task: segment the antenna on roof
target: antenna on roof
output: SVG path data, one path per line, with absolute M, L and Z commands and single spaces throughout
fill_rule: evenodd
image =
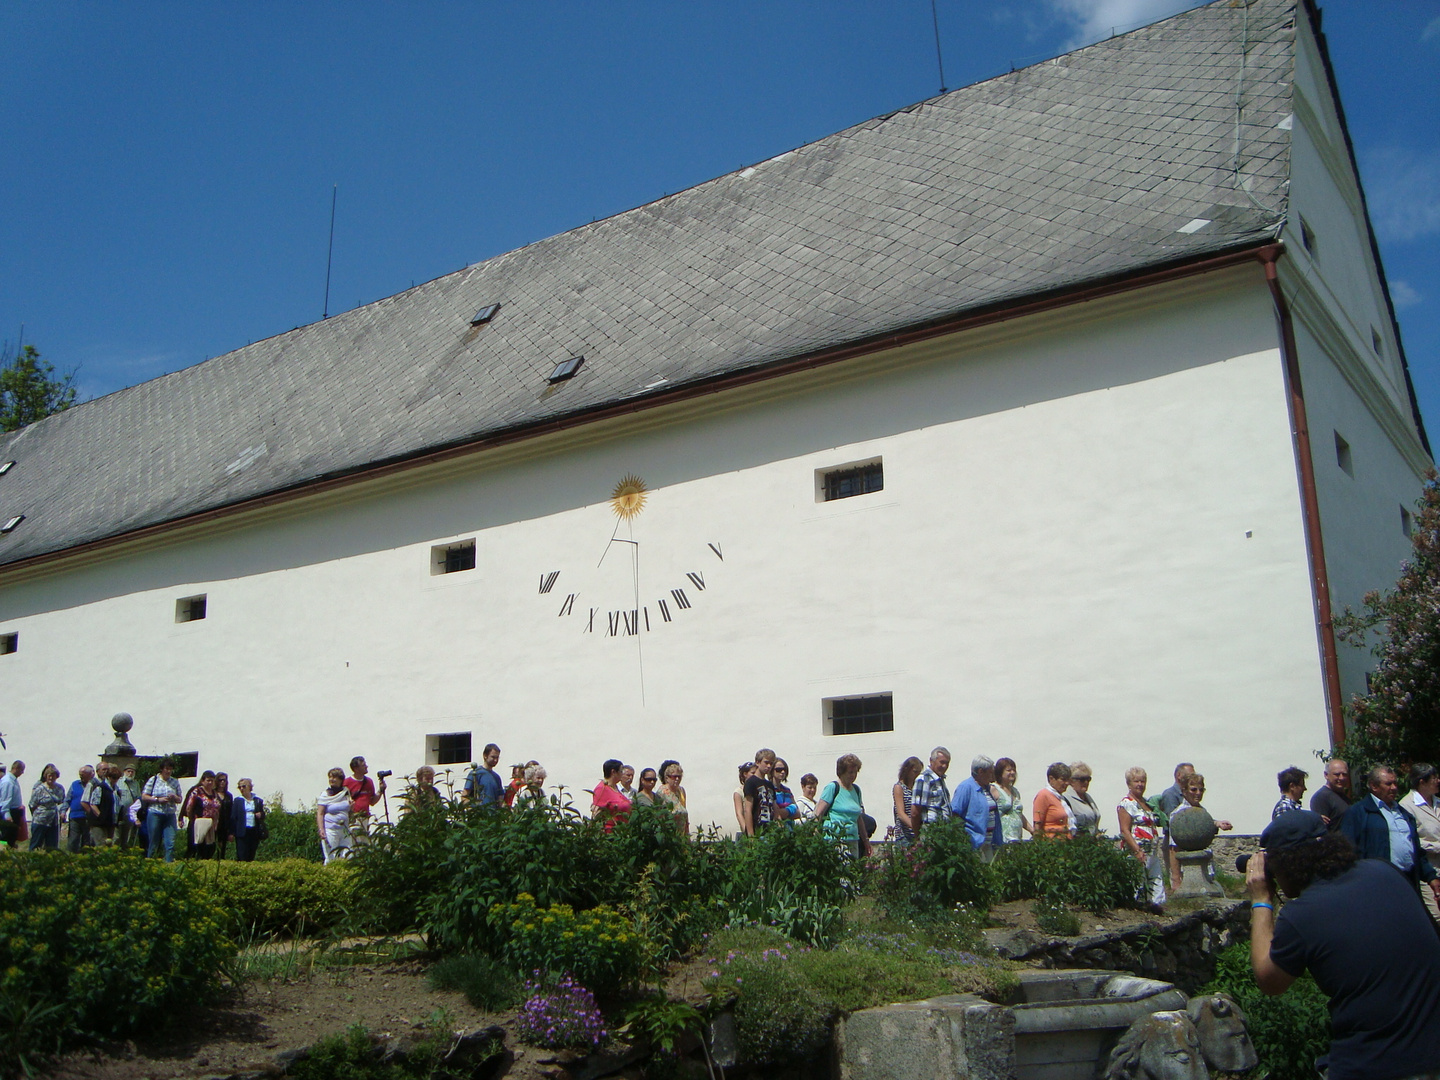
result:
M 330 289 L 331 271 L 333 252 L 333 243 L 335 216 L 336 198 L 338 194 L 338 183 L 332 187 L 332 210 L 330 222 L 329 242 L 327 252 L 327 269 L 324 307 L 321 319 L 328 319 L 328 297 Z
M 932 22 L 934 29 L 937 57 L 940 79 L 940 93 L 943 94 L 947 92 L 946 82 L 943 69 L 943 58 L 941 52 L 941 45 L 938 27 L 938 16 L 936 8 L 936 0 L 931 0 L 932 14 Z

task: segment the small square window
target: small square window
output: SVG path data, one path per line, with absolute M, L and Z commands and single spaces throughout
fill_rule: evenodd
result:
M 1371 325 L 1371 342 L 1374 353 L 1378 356 L 1383 356 L 1384 352 L 1383 347 L 1383 340 L 1377 328 Z
M 202 620 L 207 617 L 207 596 L 203 594 L 177 600 L 175 619 L 176 623 L 183 623 Z
M 1312 257 L 1318 257 L 1318 236 L 1302 215 L 1300 219 L 1300 237 L 1302 245 Z
M 15 465 L 15 460 L 7 460 L 9 461 L 0 462 L 0 476 L 2 476 L 9 472 Z
M 585 361 L 584 356 L 575 356 L 557 364 L 548 379 L 549 384 L 553 384 L 573 378 Z
M 3 524 L 0 524 L 0 534 L 7 534 L 11 532 L 25 519 L 25 514 L 13 516 L 5 520 Z
M 1413 516 L 1409 510 L 1402 505 L 1400 508 L 1400 517 L 1402 532 L 1406 538 L 1411 538 L 1413 534 Z
M 462 541 L 433 547 L 431 558 L 431 574 L 435 576 L 473 570 L 476 565 L 476 543 L 474 538 Z
M 474 315 L 470 321 L 471 326 L 477 326 L 487 323 L 493 319 L 500 309 L 501 305 L 498 303 L 493 303 L 480 308 Z
M 467 764 L 472 761 L 472 734 L 468 732 L 433 734 L 426 736 L 426 762 L 432 765 Z
M 817 472 L 817 501 L 831 501 L 863 495 L 884 490 L 883 462 L 879 459 L 869 461 Z
M 0 634 L 0 655 L 5 655 L 12 654 L 18 651 L 18 632 L 11 632 L 9 633 Z
M 1350 445 L 1337 431 L 1334 435 L 1337 464 L 1345 473 L 1353 478 L 1353 460 Z
M 891 693 L 828 699 L 823 700 L 825 735 L 850 735 L 894 730 L 893 697 Z

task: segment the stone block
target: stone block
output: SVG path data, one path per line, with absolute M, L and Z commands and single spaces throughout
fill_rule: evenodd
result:
M 964 994 L 862 1010 L 843 1018 L 836 1028 L 836 1055 L 839 1080 L 1007 1080 L 1014 1076 L 1014 1012 L 973 995 Z

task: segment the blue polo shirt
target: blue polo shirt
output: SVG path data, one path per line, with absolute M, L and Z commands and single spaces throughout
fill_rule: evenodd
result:
M 957 786 L 950 808 L 953 815 L 963 821 L 965 829 L 973 847 L 978 848 L 987 841 L 998 846 L 1002 841 L 996 804 L 989 791 L 976 780 L 973 775 Z
M 82 805 L 84 794 L 88 785 L 77 778 L 69 787 L 69 820 L 84 820 L 86 815 Z

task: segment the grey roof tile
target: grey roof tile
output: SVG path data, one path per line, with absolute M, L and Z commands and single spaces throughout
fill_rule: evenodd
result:
M 1000 302 L 1278 235 L 1287 206 L 1290 134 L 1273 126 L 1291 107 L 1294 0 L 1258 0 L 1247 9 L 1221 2 L 899 111 L 655 202 L 488 260 L 400 294 L 88 403 L 0 439 L 0 459 L 20 463 L 0 481 L 0 518 L 25 513 L 21 527 L 0 539 L 0 565 L 626 398 L 662 372 L 668 388 Z M 1236 189 L 1233 167 L 1234 96 L 1242 46 L 1246 46 L 1242 167 L 1254 198 Z M 588 358 L 578 377 L 545 394 L 552 365 L 576 352 Z M 468 317 L 484 302 L 504 305 L 492 324 L 471 329 Z M 1187 237 L 1174 231 L 1194 216 L 1215 217 L 1215 225 Z

